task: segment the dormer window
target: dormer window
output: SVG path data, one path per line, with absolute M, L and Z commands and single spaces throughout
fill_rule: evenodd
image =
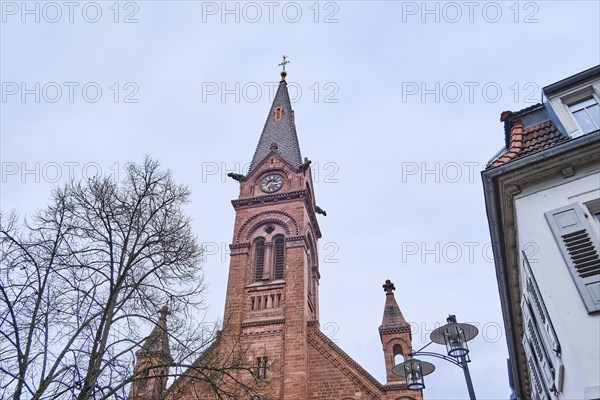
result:
M 275 108 L 274 118 L 276 122 L 282 119 L 283 115 L 283 107 L 281 106 L 279 106 Z
M 544 96 L 549 100 L 545 107 L 550 111 L 550 116 L 557 118 L 559 123 L 557 127 L 561 124 L 565 134 L 570 138 L 574 138 L 594 132 L 600 129 L 600 81 L 598 73 L 600 72 L 600 66 L 596 66 L 573 76 L 543 88 Z
M 600 106 L 595 97 L 590 97 L 569 105 L 569 109 L 580 128 L 583 135 L 594 131 L 600 129 Z

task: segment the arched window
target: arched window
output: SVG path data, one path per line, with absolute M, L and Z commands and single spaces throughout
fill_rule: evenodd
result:
M 277 237 L 274 241 L 274 264 L 273 262 L 274 270 L 274 279 L 283 279 L 284 275 L 284 241 L 283 237 Z
M 268 283 L 272 281 L 280 281 L 284 279 L 286 266 L 286 235 L 285 228 L 279 224 L 268 223 L 263 226 L 260 232 L 253 236 L 251 241 L 252 245 L 248 260 L 248 275 L 249 284 Z
M 262 356 L 264 357 L 257 357 L 256 376 L 259 379 L 267 379 L 267 369 L 268 365 L 266 356 Z
M 258 281 L 263 279 L 265 262 L 265 238 L 259 238 L 255 243 L 255 280 Z
M 404 357 L 403 352 L 401 345 L 397 344 L 394 344 L 393 349 L 392 347 L 394 360 L 394 365 L 397 365 L 405 361 Z

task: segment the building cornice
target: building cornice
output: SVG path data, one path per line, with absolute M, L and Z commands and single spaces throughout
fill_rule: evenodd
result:
M 596 78 L 597 79 L 600 74 L 600 66 L 595 66 L 579 73 L 566 78 L 559 81 L 550 85 L 543 87 L 543 93 L 548 97 L 555 93 L 564 89 L 569 88 L 579 83 L 587 80 Z
M 283 201 L 294 200 L 302 198 L 308 198 L 308 191 L 304 189 L 302 190 L 298 190 L 267 195 L 257 196 L 247 198 L 237 199 L 231 201 L 235 209 L 250 206 L 254 206 L 258 204 L 266 204 L 274 202 Z

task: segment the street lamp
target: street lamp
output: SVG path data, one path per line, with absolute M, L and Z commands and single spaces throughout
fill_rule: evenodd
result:
M 409 359 L 406 361 L 393 367 L 392 372 L 398 376 L 405 378 L 409 390 L 422 390 L 425 386 L 423 377 L 433 372 L 435 368 L 433 364 L 413 358 L 416 356 L 430 356 L 443 359 L 463 369 L 470 398 L 472 400 L 476 399 L 470 374 L 467 363 L 471 361 L 468 355 L 469 351 L 467 342 L 477 336 L 478 330 L 475 326 L 463 323 L 458 323 L 454 315 L 450 315 L 447 319 L 447 324 L 436 329 L 430 335 L 431 342 L 426 345 L 418 351 L 409 353 Z M 421 351 L 432 343 L 445 344 L 448 356 L 436 353 Z
M 469 351 L 467 342 L 477 336 L 478 330 L 475 326 L 463 323 L 457 323 L 455 315 L 450 315 L 447 319 L 447 324 L 434 330 L 430 336 L 431 341 L 438 344 L 445 344 L 446 346 L 448 355 L 454 357 L 462 357 L 467 355 Z
M 410 359 L 403 363 L 397 365 L 392 368 L 392 372 L 397 375 L 406 379 L 408 390 L 422 390 L 425 386 L 423 377 L 431 373 L 435 370 L 435 366 L 431 363 L 419 360 L 411 357 Z

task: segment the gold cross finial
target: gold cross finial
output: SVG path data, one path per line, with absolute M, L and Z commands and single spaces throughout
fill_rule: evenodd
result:
M 282 63 L 281 63 L 277 65 L 282 66 L 284 72 L 286 66 L 290 61 L 287 60 L 288 56 L 286 55 L 282 55 L 283 59 Z

